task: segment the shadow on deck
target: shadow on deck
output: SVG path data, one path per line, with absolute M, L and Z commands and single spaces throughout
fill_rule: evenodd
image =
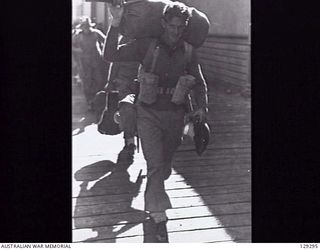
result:
M 186 142 L 176 154 L 174 167 L 175 171 L 183 177 L 186 183 L 194 189 L 211 213 L 208 217 L 213 215 L 218 221 L 219 226 L 223 227 L 235 242 L 251 242 L 251 150 L 250 99 L 245 99 L 239 95 L 227 95 L 220 93 L 211 96 L 209 121 L 212 131 L 211 141 L 206 152 L 200 157 L 195 153 L 191 142 Z M 209 233 L 215 233 L 210 224 L 207 230 L 203 225 L 203 232 Z
M 169 242 L 251 242 L 251 168 L 250 117 L 250 100 L 236 95 L 227 95 L 220 93 L 210 94 L 210 111 L 209 120 L 213 133 L 210 144 L 206 152 L 201 157 L 197 156 L 190 141 L 185 141 L 176 154 L 173 174 L 166 183 L 166 188 L 173 206 L 168 212 L 169 221 L 168 226 Z M 130 167 L 117 164 L 117 155 L 123 147 L 122 135 L 114 136 L 102 136 L 96 131 L 95 116 L 75 108 L 73 115 L 74 119 L 73 158 L 73 242 L 152 242 L 152 235 L 143 223 L 146 217 L 143 207 L 143 193 L 146 183 L 146 178 L 137 178 L 142 169 L 142 177 L 146 174 L 145 163 L 141 152 L 135 155 L 135 161 Z M 81 104 L 81 96 L 80 92 L 74 92 L 73 105 Z

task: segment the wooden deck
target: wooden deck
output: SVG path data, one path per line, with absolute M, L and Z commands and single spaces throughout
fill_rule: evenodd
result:
M 170 243 L 181 242 L 251 242 L 251 171 L 250 100 L 235 94 L 230 95 L 211 91 L 209 95 L 210 105 L 209 121 L 212 126 L 213 133 L 210 144 L 206 152 L 200 157 L 195 154 L 191 141 L 185 141 L 176 153 L 173 174 L 164 184 L 174 207 L 168 211 L 169 220 L 167 226 Z M 146 181 L 144 177 L 140 186 L 136 181 L 140 170 L 142 170 L 142 175 L 146 175 L 146 166 L 141 152 L 136 154 L 134 163 L 129 167 L 128 171 L 115 171 L 117 156 L 123 146 L 122 135 L 112 136 L 101 135 L 97 132 L 94 115 L 85 113 L 84 99 L 77 86 L 73 86 L 73 174 L 72 178 L 73 188 L 73 242 L 132 242 L 136 243 L 151 242 L 150 233 L 143 222 L 145 218 L 143 197 Z

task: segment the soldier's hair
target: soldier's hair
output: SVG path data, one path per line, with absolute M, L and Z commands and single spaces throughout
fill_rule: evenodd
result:
M 187 23 L 190 17 L 190 13 L 187 6 L 184 4 L 180 2 L 173 2 L 171 3 L 166 5 L 163 12 L 163 17 L 166 21 L 170 21 L 173 17 L 177 17 L 181 18 Z

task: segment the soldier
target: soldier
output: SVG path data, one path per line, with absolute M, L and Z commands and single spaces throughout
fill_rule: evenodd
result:
M 136 147 L 135 143 L 134 138 L 137 134 L 136 121 L 136 108 L 134 104 L 135 100 L 135 95 L 137 92 L 137 87 L 135 81 L 137 77 L 139 65 L 139 62 L 134 62 L 115 62 L 111 64 L 111 68 L 107 86 L 106 91 L 110 91 L 114 90 L 118 91 L 119 103 L 119 115 L 120 113 L 119 122 L 120 130 L 123 131 L 124 141 L 124 147 L 119 156 L 118 161 L 128 162 L 132 163 L 134 154 Z M 119 44 L 124 44 L 130 41 L 130 38 L 126 37 L 122 37 Z M 104 60 L 106 57 L 106 53 L 103 54 Z
M 79 84 L 80 82 L 79 75 L 80 69 L 79 54 L 81 53 L 81 49 L 76 47 L 72 46 L 72 83 L 75 84 Z M 74 36 L 79 32 L 77 28 L 78 24 L 79 25 L 78 21 L 75 21 L 72 25 L 72 39 L 74 39 Z
M 167 220 L 166 210 L 172 207 L 171 203 L 164 187 L 164 182 L 171 174 L 171 166 L 174 153 L 180 144 L 186 111 L 185 107 L 188 94 L 192 90 L 197 108 L 194 113 L 202 122 L 206 119 L 207 105 L 207 87 L 200 68 L 195 50 L 182 40 L 182 35 L 190 17 L 187 7 L 178 1 L 166 6 L 161 22 L 163 29 L 163 34 L 158 38 L 146 38 L 136 39 L 124 45 L 118 47 L 119 26 L 123 13 L 123 6 L 108 6 L 113 17 L 112 24 L 108 32 L 104 49 L 107 60 L 112 62 L 121 61 L 139 61 L 143 67 L 139 76 L 140 92 L 136 106 L 137 110 L 137 127 L 139 136 L 141 140 L 143 153 L 147 163 L 147 184 L 145 194 L 145 209 L 150 215 L 150 221 L 155 225 L 158 242 L 167 242 L 166 224 Z
M 106 83 L 107 71 L 107 64 L 103 61 L 101 57 L 102 53 L 102 46 L 105 39 L 105 35 L 99 30 L 93 28 L 94 24 L 91 21 L 89 17 L 84 17 L 78 28 L 77 33 L 73 37 L 73 52 L 76 52 L 78 54 L 80 61 L 80 77 L 83 84 L 84 92 L 90 111 L 92 108 L 92 102 L 94 97 L 97 92 L 103 89 Z

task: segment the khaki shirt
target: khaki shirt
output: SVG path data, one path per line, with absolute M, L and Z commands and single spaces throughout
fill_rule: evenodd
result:
M 159 75 L 159 87 L 174 88 L 178 81 L 179 77 L 186 74 L 190 74 L 196 78 L 196 84 L 193 89 L 196 104 L 198 108 L 207 108 L 208 101 L 207 96 L 207 86 L 200 67 L 195 49 L 194 49 L 191 57 L 191 61 L 187 68 L 185 68 L 185 49 L 183 41 L 180 41 L 175 48 L 171 49 L 161 39 L 158 39 L 159 53 L 154 71 L 153 73 Z M 136 61 L 142 64 L 147 72 L 150 68 L 152 57 L 144 60 L 150 44 L 154 40 L 151 38 L 136 39 L 124 45 L 118 46 L 119 27 L 111 27 L 108 33 L 104 47 L 103 55 L 105 60 L 110 62 L 131 61 Z M 154 105 L 159 105 L 159 103 Z

